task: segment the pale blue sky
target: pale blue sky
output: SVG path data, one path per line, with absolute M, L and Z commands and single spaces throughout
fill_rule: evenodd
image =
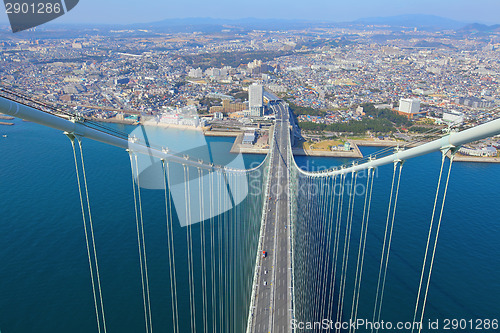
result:
M 225 18 L 243 18 L 247 17 L 322 20 L 341 22 L 365 17 L 382 16 L 390 16 L 404 14 L 431 14 L 445 17 L 465 22 L 500 23 L 500 0 L 347 0 L 210 0 L 90 0 L 80 0 L 79 4 L 71 11 L 53 22 L 66 23 L 145 23 L 170 18 L 202 17 Z M 7 22 L 6 14 L 1 10 L 0 22 Z

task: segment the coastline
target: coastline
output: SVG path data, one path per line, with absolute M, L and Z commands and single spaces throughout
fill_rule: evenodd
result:
M 233 131 L 219 131 L 209 130 L 205 130 L 204 133 L 205 136 L 220 137 L 239 137 L 237 136 L 241 134 L 241 132 Z
M 454 162 L 461 162 L 484 163 L 500 163 L 500 157 L 483 157 L 469 156 L 458 154 L 456 154 L 454 158 Z M 400 144 L 405 142 L 396 141 L 382 140 L 377 141 L 361 140 L 351 140 L 359 146 L 378 147 L 396 147 Z M 406 147 L 411 148 L 418 146 L 419 144 L 412 143 L 414 144 L 407 144 Z M 448 153 L 447 157 L 451 157 L 450 153 Z
M 154 126 L 158 127 L 202 131 L 205 136 L 218 137 L 235 137 L 235 141 L 231 149 L 231 153 L 256 154 L 268 154 L 269 148 L 258 148 L 250 146 L 242 146 L 241 144 L 243 133 L 239 131 L 224 130 L 222 131 L 209 129 L 209 127 L 196 127 L 187 125 L 169 124 L 158 123 L 150 120 L 141 124 L 148 126 Z M 344 151 L 306 150 L 296 147 L 292 148 L 292 154 L 299 156 L 328 157 L 351 158 L 362 158 L 363 156 L 359 148 L 364 146 L 371 147 L 394 147 L 407 144 L 403 141 L 383 140 L 371 141 L 373 140 L 361 140 L 349 140 L 353 146 L 352 150 L 348 152 Z M 453 161 L 460 162 L 487 163 L 500 163 L 500 157 L 476 157 L 457 154 Z M 106 123 L 114 123 L 130 125 L 139 125 L 138 121 L 125 119 L 124 120 L 110 119 L 103 119 L 91 118 L 91 120 Z M 408 144 L 405 146 L 411 148 L 418 146 L 418 144 Z M 0 122 L 0 125 L 15 125 L 11 123 Z
M 454 158 L 455 163 L 456 162 L 466 162 L 485 163 L 500 163 L 500 157 L 484 157 L 468 156 L 457 153 Z M 449 152 L 447 155 L 449 158 L 451 155 Z
M 139 123 L 137 121 L 133 120 L 126 119 L 120 120 L 113 118 L 104 119 L 91 117 L 87 119 L 89 120 L 105 123 L 112 123 L 128 125 L 138 125 Z
M 294 155 L 303 156 L 326 157 L 352 158 L 355 159 L 364 157 L 360 150 L 357 144 L 351 141 L 352 149 L 349 151 L 335 151 L 321 150 L 305 149 L 296 147 L 292 147 L 292 152 Z
M 0 113 L 0 120 L 12 120 L 16 118 L 13 117 L 4 115 Z
M 353 142 L 353 148 L 349 151 L 337 151 L 317 150 L 305 149 L 296 147 L 292 147 L 292 155 L 303 156 L 326 157 L 352 158 L 355 159 L 364 157 L 363 156 L 357 145 Z M 244 145 L 241 144 L 243 138 L 243 134 L 241 131 L 237 136 L 234 142 L 230 151 L 231 153 L 262 154 L 267 154 L 270 148 L 264 148 L 252 146 Z
M 243 132 L 240 132 L 235 139 L 235 140 L 231 148 L 230 153 L 239 154 L 237 153 L 248 154 L 266 154 L 269 152 L 269 148 L 264 148 L 245 145 L 242 145 L 243 136 Z
M 414 143 L 412 144 L 408 144 L 408 143 L 404 141 L 384 140 L 378 140 L 374 141 L 370 140 L 348 140 L 353 143 L 354 143 L 359 146 L 376 147 L 393 147 L 402 146 L 406 145 L 406 147 L 415 147 L 419 145 Z
M 168 128 L 183 129 L 197 131 L 201 131 L 204 129 L 201 127 L 196 127 L 188 125 L 172 124 L 162 123 L 150 120 L 148 120 L 143 123 L 141 123 L 142 125 L 147 126 L 152 126 L 157 127 Z

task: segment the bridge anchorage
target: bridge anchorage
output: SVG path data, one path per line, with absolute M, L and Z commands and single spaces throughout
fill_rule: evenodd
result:
M 137 287 L 142 292 L 144 331 L 152 333 L 157 316 L 151 294 L 155 292 L 151 283 L 146 240 L 143 198 L 144 189 L 157 189 L 163 191 L 168 259 L 169 330 L 175 332 L 255 332 L 343 331 L 351 333 L 364 328 L 341 325 L 350 321 L 369 320 L 373 324 L 384 320 L 384 303 L 395 289 L 389 287 L 391 270 L 389 266 L 394 255 L 395 229 L 398 225 L 398 206 L 410 158 L 441 151 L 432 206 L 419 208 L 428 210 L 430 218 L 422 259 L 414 288 L 415 299 L 408 316 L 409 322 L 414 323 L 408 330 L 421 332 L 429 296 L 432 292 L 430 285 L 455 153 L 461 145 L 500 134 L 500 118 L 460 132 L 450 132 L 438 139 L 410 148 L 388 149 L 355 162 L 319 172 L 301 170 L 293 157 L 291 147 L 291 129 L 295 125 L 288 106 L 284 101 L 271 105 L 276 115 L 269 153 L 261 164 L 249 170 L 236 161 L 224 167 L 188 154 L 177 154 L 170 148 L 152 146 L 147 135 L 139 131 L 132 139 L 127 135 L 52 109 L 17 93 L 1 89 L 0 112 L 60 130 L 70 139 L 75 167 L 96 319 L 97 332 L 106 332 L 109 323 L 106 319 L 106 300 L 103 295 L 94 231 L 94 223 L 84 158 L 85 139 L 91 139 L 122 148 L 128 152 L 130 158 L 141 283 Z M 384 329 L 374 325 L 369 331 Z

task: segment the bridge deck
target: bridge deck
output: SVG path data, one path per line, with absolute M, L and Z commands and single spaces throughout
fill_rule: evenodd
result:
M 252 326 L 252 332 L 260 333 L 275 332 L 289 332 L 291 317 L 291 272 L 289 215 L 288 204 L 288 168 L 286 163 L 289 154 L 288 147 L 288 108 L 283 104 L 276 106 L 277 117 L 274 149 L 270 167 L 270 194 L 268 198 L 266 217 L 263 226 L 262 251 L 266 251 L 268 256 L 260 258 L 260 266 L 258 271 L 256 300 Z

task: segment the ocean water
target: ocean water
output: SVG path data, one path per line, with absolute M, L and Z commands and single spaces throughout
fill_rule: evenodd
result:
M 60 132 L 31 123 L 15 120 L 16 126 L 0 126 L 0 329 L 2 333 L 19 332 L 95 332 L 96 327 L 86 251 L 71 146 L 68 139 Z M 467 163 L 454 163 L 429 294 L 426 318 L 491 319 L 500 318 L 500 210 L 499 201 L 500 165 Z M 144 330 L 144 320 L 129 156 L 123 150 L 85 139 L 84 149 L 107 323 L 109 332 L 139 332 Z M 382 316 L 387 320 L 402 321 L 411 320 L 439 168 L 440 154 L 431 154 L 407 162 L 404 166 Z M 170 332 L 169 286 L 167 282 L 168 260 L 164 222 L 163 192 L 144 190 L 144 205 L 148 254 L 151 276 L 153 322 L 155 331 Z M 384 227 L 391 173 L 390 168 L 380 168 L 374 186 L 373 212 L 369 232 L 366 271 L 367 281 L 378 272 L 380 237 Z M 209 138 L 214 158 L 222 163 L 231 159 L 229 151 L 233 138 Z M 298 165 L 330 166 L 345 162 L 338 159 L 297 157 Z M 374 286 L 368 283 L 363 285 L 361 312 L 368 315 L 373 304 Z M 189 140 L 190 131 L 172 131 L 173 140 Z M 246 166 L 262 160 L 262 156 L 245 156 Z M 363 153 L 374 152 L 377 148 L 362 148 Z

